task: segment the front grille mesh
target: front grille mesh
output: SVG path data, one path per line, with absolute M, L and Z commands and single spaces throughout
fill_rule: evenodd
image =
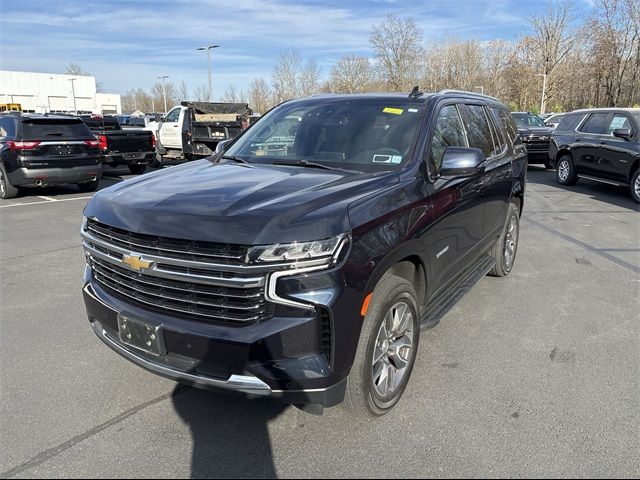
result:
M 85 231 L 92 236 L 84 235 L 85 248 L 89 254 L 94 278 L 104 290 L 122 300 L 147 309 L 209 322 L 234 323 L 240 324 L 253 323 L 270 318 L 273 314 L 273 304 L 266 301 L 264 293 L 264 277 L 254 274 L 248 275 L 239 268 L 235 269 L 228 262 L 239 262 L 242 247 L 207 245 L 197 245 L 187 240 L 183 246 L 177 240 L 152 237 L 130 233 L 90 220 Z M 129 252 L 141 253 L 146 252 L 156 260 L 153 267 L 139 272 L 133 270 L 121 262 L 124 248 Z M 179 265 L 181 258 L 191 261 L 208 261 L 197 268 Z M 195 245 L 197 254 L 187 250 Z M 220 270 L 222 264 L 226 269 Z M 162 263 L 163 259 L 170 263 Z

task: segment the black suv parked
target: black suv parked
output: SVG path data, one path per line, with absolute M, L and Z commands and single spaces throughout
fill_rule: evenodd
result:
M 82 192 L 96 191 L 102 172 L 100 146 L 98 141 L 83 122 L 78 117 L 28 114 L 2 114 L 0 118 L 0 198 L 12 198 L 18 195 L 18 187 L 37 187 L 72 183 L 77 184 Z
M 550 151 L 550 159 L 556 168 L 556 177 L 559 184 L 572 185 L 582 178 L 630 188 L 631 196 L 636 202 L 640 202 L 640 179 L 639 174 L 640 152 L 640 109 L 610 109 L 600 109 L 578 110 L 565 115 L 555 130 L 552 139 Z
M 546 125 L 542 119 L 530 112 L 513 112 L 512 115 L 518 127 L 518 130 L 527 149 L 529 163 L 543 163 L 546 168 L 552 168 L 549 158 L 550 137 L 554 129 Z
M 395 405 L 406 386 L 417 354 L 420 329 L 434 326 L 452 305 L 486 273 L 501 277 L 511 272 L 516 254 L 525 187 L 526 153 L 507 107 L 489 97 L 454 91 L 425 95 L 415 91 L 410 95 L 372 95 L 322 96 L 287 102 L 277 107 L 212 157 L 126 181 L 97 193 L 86 207 L 82 235 L 87 261 L 83 290 L 89 320 L 98 338 L 122 356 L 151 372 L 199 387 L 230 390 L 256 397 L 267 396 L 295 404 L 333 406 L 346 399 L 357 413 L 381 416 Z

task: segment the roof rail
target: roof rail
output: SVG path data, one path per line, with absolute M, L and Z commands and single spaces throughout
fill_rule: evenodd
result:
M 457 94 L 462 94 L 468 96 L 484 98 L 490 99 L 502 103 L 500 100 L 494 97 L 488 95 L 482 94 L 475 92 L 471 92 L 462 90 L 450 89 L 444 89 L 440 91 L 437 93 L 442 94 L 448 94 L 452 93 Z

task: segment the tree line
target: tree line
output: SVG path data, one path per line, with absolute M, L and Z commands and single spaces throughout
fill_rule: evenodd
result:
M 544 81 L 546 111 L 568 111 L 583 107 L 640 106 L 640 0 L 596 0 L 592 14 L 579 20 L 572 0 L 548 0 L 544 11 L 527 19 L 528 28 L 524 35 L 512 41 L 447 38 L 436 42 L 424 42 L 425 33 L 411 17 L 403 18 L 390 14 L 380 24 L 373 27 L 369 39 L 372 56 L 345 55 L 337 60 L 325 76 L 314 58 L 305 59 L 295 50 L 282 51 L 276 60 L 270 79 L 254 78 L 246 91 L 229 86 L 219 99 L 229 102 L 247 102 L 257 112 L 263 113 L 273 106 L 285 100 L 318 93 L 408 92 L 417 84 L 425 91 L 456 89 L 480 92 L 496 97 L 509 105 L 511 109 L 540 112 Z M 122 98 L 123 110 L 161 111 L 163 107 L 162 83 L 156 83 L 149 93 L 141 89 L 128 91 Z M 178 87 L 168 81 L 166 85 L 168 108 L 183 99 L 202 101 L 207 100 L 207 89 L 203 86 L 197 87 L 190 95 L 183 81 Z

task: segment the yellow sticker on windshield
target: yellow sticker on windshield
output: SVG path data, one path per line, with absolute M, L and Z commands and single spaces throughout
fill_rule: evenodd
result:
M 384 114 L 385 113 L 388 113 L 398 115 L 400 115 L 405 111 L 402 109 L 395 108 L 387 107 L 383 109 Z

